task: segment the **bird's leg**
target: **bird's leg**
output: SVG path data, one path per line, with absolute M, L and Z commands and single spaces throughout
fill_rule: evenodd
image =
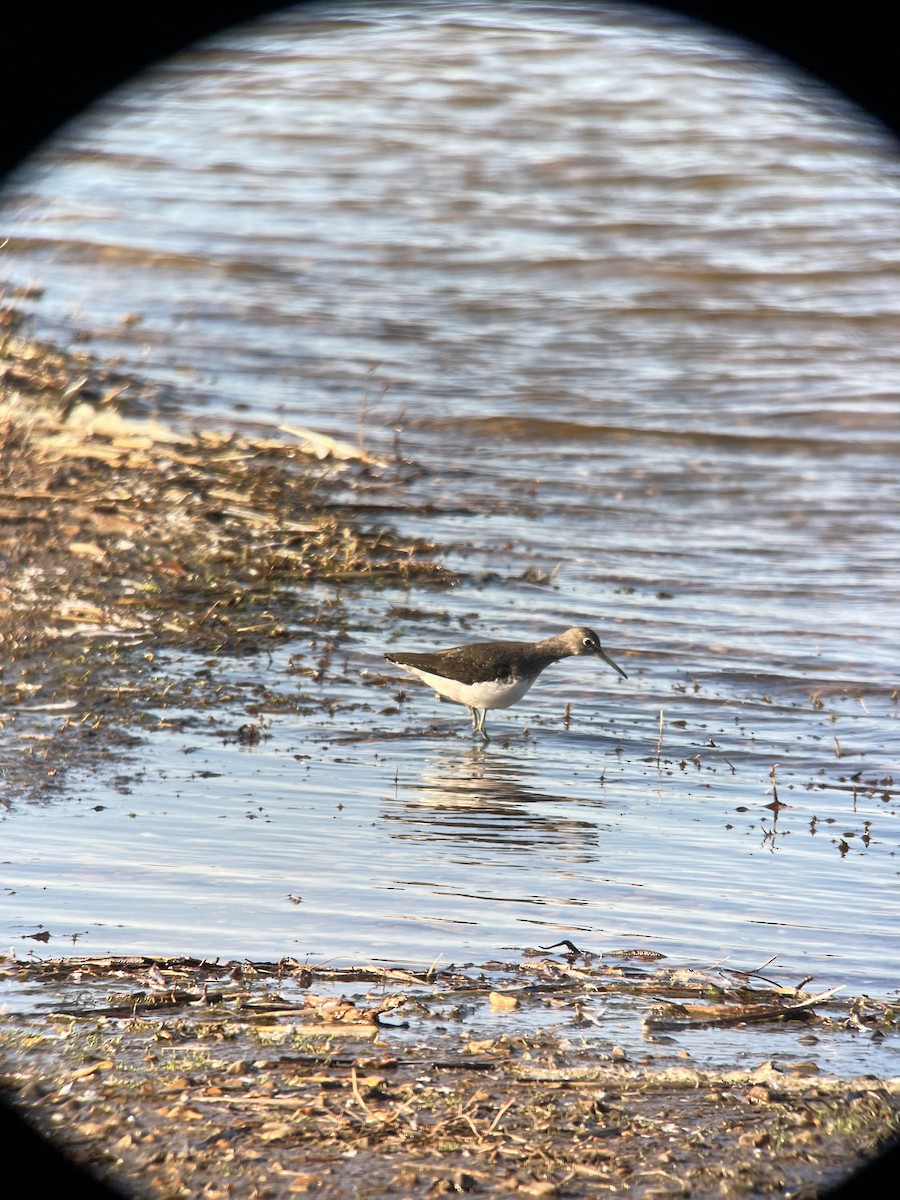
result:
M 480 733 L 484 742 L 487 743 L 490 739 L 484 727 L 487 709 L 473 710 L 473 731 Z M 477 723 L 474 719 L 475 714 L 478 714 Z

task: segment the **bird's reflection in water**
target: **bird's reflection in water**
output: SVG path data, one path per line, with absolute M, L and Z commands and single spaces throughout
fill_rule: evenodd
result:
M 398 783 L 396 794 L 385 798 L 384 819 L 400 825 L 390 833 L 396 839 L 427 841 L 446 839 L 466 846 L 470 853 L 478 847 L 484 850 L 478 861 L 496 858 L 498 853 L 529 853 L 583 863 L 597 859 L 599 827 L 595 820 L 574 818 L 571 814 L 577 804 L 585 804 L 584 800 L 559 793 L 550 793 L 528 785 L 529 768 L 515 757 L 477 746 L 456 752 L 443 751 L 426 764 L 418 778 Z M 595 813 L 602 800 L 591 797 L 591 811 Z

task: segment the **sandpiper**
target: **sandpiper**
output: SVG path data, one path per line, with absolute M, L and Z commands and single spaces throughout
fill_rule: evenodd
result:
M 469 644 L 433 652 L 411 652 L 399 651 L 385 655 L 386 659 L 420 678 L 441 696 L 467 707 L 472 717 L 473 733 L 479 733 L 485 742 L 489 741 L 484 725 L 487 710 L 509 707 L 521 700 L 548 666 L 568 656 L 589 655 L 601 658 L 625 679 L 626 674 L 602 648 L 597 634 L 585 627 L 573 627 L 558 635 L 537 642 L 495 641 Z

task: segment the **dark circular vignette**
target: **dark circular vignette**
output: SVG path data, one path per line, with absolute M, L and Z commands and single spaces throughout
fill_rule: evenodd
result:
M 0 177 L 16 167 L 52 133 L 102 95 L 148 66 L 201 38 L 281 8 L 301 6 L 255 0 L 204 0 L 192 4 L 163 0 L 142 11 L 108 0 L 82 0 L 48 12 L 46 6 L 11 5 L 4 15 L 5 62 L 0 77 L 0 111 L 4 116 L 0 140 Z M 890 7 L 877 0 L 859 0 L 826 8 L 820 0 L 789 4 L 775 0 L 664 0 L 656 5 L 757 43 L 825 82 L 885 125 L 900 140 L 900 77 L 896 59 L 897 21 Z M 69 1200 L 122 1200 L 122 1194 L 92 1178 L 34 1132 L 13 1108 L 0 1101 L 0 1147 L 15 1154 L 31 1196 L 65 1195 Z M 826 1200 L 892 1196 L 900 1170 L 900 1143 L 826 1195 Z
M 78 4 L 59 5 L 51 13 L 45 5 L 11 4 L 4 14 L 4 63 L 0 78 L 0 111 L 4 117 L 0 141 L 0 175 L 6 174 L 57 128 L 103 94 L 147 66 L 210 34 L 281 8 L 303 6 L 262 0 L 201 0 L 188 4 L 174 0 L 161 0 L 139 13 L 111 0 L 81 0 Z M 860 0 L 828 7 L 819 0 L 692 0 L 661 0 L 656 6 L 680 13 L 763 46 L 824 81 L 879 120 L 900 138 L 900 79 L 895 52 L 898 23 L 891 7 L 880 0 Z M 516 0 L 493 0 L 499 6 Z

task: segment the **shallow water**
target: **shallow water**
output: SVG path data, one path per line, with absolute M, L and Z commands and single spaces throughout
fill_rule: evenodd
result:
M 418 14 L 344 6 L 285 13 L 179 57 L 73 127 L 4 196 L 5 278 L 44 289 L 29 302 L 36 333 L 90 337 L 89 348 L 159 382 L 161 402 L 205 423 L 297 423 L 407 455 L 426 469 L 407 497 L 438 506 L 404 527 L 450 545 L 448 563 L 465 577 L 451 593 L 351 595 L 340 664 L 317 685 L 304 677 L 305 715 L 270 714 L 268 740 L 251 749 L 208 736 L 155 732 L 119 783 L 84 777 L 61 802 L 5 814 L 0 923 L 9 944 L 43 927 L 52 935 L 38 953 L 123 951 L 469 961 L 567 937 L 591 950 L 631 944 L 692 962 L 752 968 L 776 954 L 774 973 L 883 996 L 897 991 L 898 584 L 900 169 L 893 147 L 838 99 L 749 49 L 648 10 L 434 4 Z M 577 659 L 555 666 L 514 710 L 489 715 L 490 746 L 472 746 L 467 715 L 384 667 L 392 605 L 414 607 L 396 643 L 423 648 L 498 636 L 541 637 L 577 622 L 593 625 L 630 679 Z M 301 637 L 270 660 L 216 664 L 222 680 L 254 670 L 283 685 L 294 657 L 312 653 Z M 187 658 L 163 664 L 174 676 L 198 668 Z M 773 765 L 782 809 L 771 811 Z

